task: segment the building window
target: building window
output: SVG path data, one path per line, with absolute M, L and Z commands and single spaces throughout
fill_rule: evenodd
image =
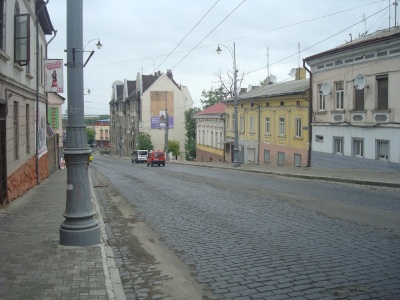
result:
M 266 163 L 270 163 L 270 150 L 264 150 L 264 162 Z
M 302 122 L 301 118 L 295 118 L 295 137 L 297 138 L 301 138 L 302 136 Z
M 0 50 L 6 52 L 6 0 L 0 0 Z
M 320 135 L 316 135 L 315 137 L 315 141 L 318 142 L 323 142 L 324 141 L 324 137 Z
M 252 115 L 252 117 L 250 117 L 250 132 L 253 133 L 255 132 L 255 119 Z
M 197 143 L 201 144 L 201 139 L 200 141 L 201 135 L 201 129 L 198 129 L 197 138 Z
M 205 131 L 203 128 L 202 135 L 202 144 L 205 145 Z
M 285 118 L 283 117 L 279 117 L 279 136 L 285 136 Z
M 265 135 L 270 135 L 271 132 L 269 131 L 271 130 L 270 125 L 270 117 L 265 117 Z
M 30 60 L 30 14 L 23 14 L 21 15 L 16 15 L 15 18 L 14 47 L 14 61 L 18 63 L 22 66 L 24 66 L 28 64 Z
M 230 124 L 229 119 L 229 115 L 226 115 L 226 123 L 225 121 L 226 125 L 226 131 L 229 131 L 230 128 L 229 127 Z
M 215 146 L 213 147 L 218 148 L 218 132 L 215 132 Z
M 235 125 L 235 120 L 234 115 L 232 115 L 232 118 L 231 131 L 235 132 L 234 131 L 236 130 Z
M 339 110 L 343 110 L 344 92 L 344 86 L 343 81 L 341 82 L 337 82 L 335 83 L 336 93 L 336 109 Z
M 240 117 L 240 132 L 244 132 L 244 117 L 242 114 Z
M 26 138 L 26 153 L 30 153 L 30 109 L 29 104 L 26 104 Z
M 376 158 L 378 159 L 385 160 L 389 160 L 389 141 L 387 140 L 376 140 Z
M 321 90 L 321 86 L 319 86 L 319 105 L 318 109 L 321 111 L 325 111 L 325 104 L 326 100 L 325 99 L 325 94 L 324 96 Z
M 44 57 L 43 54 L 43 48 L 41 45 L 40 50 L 40 76 L 41 76 L 40 79 L 41 84 L 43 84 L 44 78 L 43 79 L 44 75 L 44 69 L 43 64 L 44 66 L 43 61 Z
M 343 137 L 335 137 L 333 138 L 334 150 L 334 154 L 343 154 Z
M 363 157 L 364 155 L 364 143 L 363 139 L 357 138 L 353 138 L 352 143 L 352 148 L 353 146 L 352 152 L 354 156 Z
M 387 110 L 388 108 L 388 77 L 387 75 L 383 75 L 381 76 L 377 76 L 378 97 L 378 110 Z
M 364 89 L 360 90 L 355 89 L 355 110 L 364 110 Z
M 220 133 L 220 147 L 222 150 L 223 146 L 223 136 L 221 131 Z
M 105 129 L 105 140 L 109 140 L 109 130 L 107 129 Z
M 15 160 L 19 159 L 19 109 L 18 102 L 14 102 L 13 108 L 13 112 L 14 134 L 14 158 Z
M 211 131 L 211 142 L 210 144 L 213 148 L 214 144 L 214 133 L 215 132 Z

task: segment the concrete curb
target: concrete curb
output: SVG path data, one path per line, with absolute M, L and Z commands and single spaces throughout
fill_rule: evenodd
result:
M 97 215 L 100 228 L 102 242 L 100 245 L 102 261 L 105 278 L 105 283 L 107 291 L 107 295 L 108 299 L 115 300 L 126 300 L 126 296 L 123 288 L 119 271 L 116 265 L 114 257 L 114 253 L 111 247 L 107 246 L 107 242 L 108 238 L 106 233 L 105 226 L 94 190 L 90 175 L 89 173 L 89 177 L 91 196 L 92 201 Z

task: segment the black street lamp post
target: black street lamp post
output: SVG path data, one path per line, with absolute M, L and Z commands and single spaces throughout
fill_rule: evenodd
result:
M 235 43 L 233 43 L 233 50 L 232 50 L 228 47 L 224 45 L 220 45 L 226 48 L 230 53 L 233 59 L 234 84 L 234 154 L 233 167 L 240 167 L 239 155 L 238 130 L 238 105 L 237 100 L 238 102 L 237 91 L 237 73 L 238 71 L 236 67 Z M 222 51 L 218 45 L 218 47 L 216 51 L 219 55 Z

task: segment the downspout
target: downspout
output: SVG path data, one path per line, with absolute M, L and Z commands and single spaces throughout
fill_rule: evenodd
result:
M 39 128 L 39 27 L 39 23 L 38 21 L 39 17 L 39 13 L 45 8 L 49 1 L 50 0 L 47 0 L 40 8 L 40 9 L 36 11 L 36 29 L 36 82 L 36 174 L 37 184 L 40 184 L 39 173 L 39 139 L 39 134 L 38 136 Z
M 261 118 L 260 120 L 261 116 L 261 108 L 259 104 L 258 105 L 258 158 L 257 163 L 259 166 L 260 162 L 260 147 L 261 137 L 261 133 L 260 129 L 261 130 L 260 126 Z
M 311 167 L 311 160 L 312 142 L 312 125 L 311 127 L 312 119 L 312 101 L 313 97 L 312 86 L 312 72 L 306 67 L 306 63 L 304 58 L 303 61 L 303 67 L 307 70 L 310 75 L 310 82 L 309 93 L 308 120 L 308 150 L 307 163 L 307 167 Z

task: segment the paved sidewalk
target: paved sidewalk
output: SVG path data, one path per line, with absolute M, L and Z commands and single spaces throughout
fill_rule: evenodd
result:
M 63 214 L 65 209 L 66 197 L 67 170 L 58 170 L 41 184 L 35 187 L 22 196 L 16 199 L 4 208 L 0 208 L 0 299 L 125 299 L 120 280 L 113 258 L 112 250 L 104 244 L 88 247 L 68 247 L 59 245 L 59 231 L 60 225 L 64 220 Z M 97 215 L 100 225 L 105 228 L 101 221 L 101 215 Z M 95 208 L 98 203 L 94 203 Z
M 276 166 L 261 164 L 242 164 L 237 168 L 233 168 L 232 163 L 220 162 L 201 162 L 178 160 L 171 159 L 168 163 L 183 164 L 193 165 L 205 167 L 230 169 L 239 170 L 245 172 L 261 173 L 281 176 L 330 181 L 370 185 L 392 187 L 400 188 L 400 172 L 392 171 L 381 171 L 357 169 L 327 169 L 298 167 Z

